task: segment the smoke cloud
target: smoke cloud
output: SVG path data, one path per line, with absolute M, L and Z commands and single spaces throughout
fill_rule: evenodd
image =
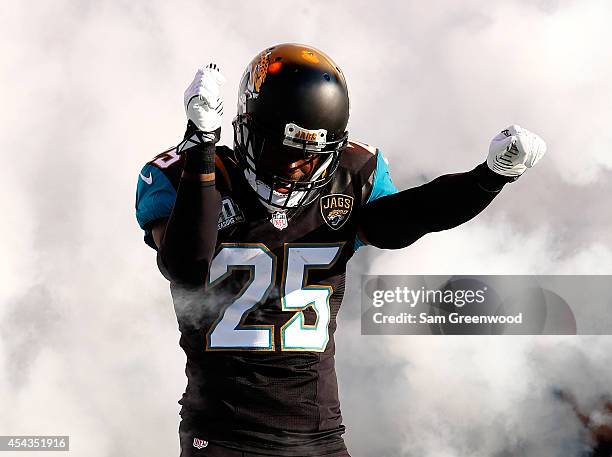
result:
M 507 187 L 481 216 L 454 231 L 429 235 L 401 252 L 362 248 L 350 264 L 346 295 L 337 330 L 337 363 L 348 446 L 353 456 L 573 456 L 582 427 L 569 408 L 550 393 L 554 385 L 573 392 L 582 407 L 593 407 L 612 382 L 609 337 L 368 337 L 359 335 L 360 274 L 612 274 L 612 132 L 612 32 L 609 27 L 612 5 L 604 0 L 405 1 L 372 3 L 363 1 L 260 2 L 132 1 L 40 1 L 6 3 L 0 16 L 1 177 L 5 187 L 1 194 L 3 250 L 0 263 L 0 434 L 70 434 L 73 456 L 178 455 L 178 399 L 185 385 L 184 361 L 168 285 L 156 268 L 154 252 L 144 244 L 134 216 L 135 185 L 140 167 L 154 155 L 179 141 L 184 125 L 182 93 L 198 67 L 214 59 L 227 75 L 222 143 L 231 144 L 231 119 L 238 83 L 247 62 L 264 47 L 283 42 L 304 42 L 320 48 L 333 57 L 347 76 L 351 98 L 350 136 L 383 149 L 398 189 L 417 185 L 445 173 L 468 170 L 485 159 L 490 138 L 513 122 L 541 134 L 550 150 L 538 166 Z M 391 224 L 401 216 L 391 214 L 381 224 Z M 420 217 L 406 209 L 407 219 Z

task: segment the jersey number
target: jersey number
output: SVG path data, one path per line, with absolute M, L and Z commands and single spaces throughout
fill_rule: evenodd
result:
M 180 156 L 175 152 L 175 149 L 170 149 L 158 155 L 153 162 L 155 164 L 162 169 L 168 168 L 172 164 L 179 160 Z
M 261 244 L 224 244 L 210 266 L 209 284 L 213 285 L 226 278 L 235 269 L 250 269 L 250 278 L 234 300 L 225 310 L 209 331 L 207 339 L 207 348 L 215 349 L 274 350 L 274 325 L 243 325 L 242 320 L 246 314 L 267 297 L 274 287 L 277 264 L 276 256 Z M 328 325 L 330 321 L 330 309 L 329 300 L 332 293 L 332 286 L 316 286 L 306 285 L 309 270 L 315 268 L 327 268 L 333 265 L 341 246 L 286 245 L 280 288 L 281 307 L 283 311 L 295 311 L 295 315 L 281 328 L 281 351 L 324 351 L 328 341 Z M 303 311 L 311 305 L 318 316 L 314 325 L 305 324 Z

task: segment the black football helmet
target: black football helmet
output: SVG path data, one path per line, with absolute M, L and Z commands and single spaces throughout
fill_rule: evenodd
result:
M 342 71 L 327 55 L 312 47 L 295 44 L 282 44 L 267 48 L 255 57 L 247 67 L 240 83 L 238 98 L 238 113 L 233 122 L 235 155 L 249 184 L 256 193 L 265 207 L 272 211 L 282 211 L 307 205 L 315 200 L 323 189 L 331 180 L 338 166 L 340 155 L 348 141 L 347 125 L 349 116 L 349 100 L 347 87 Z M 283 167 L 269 166 L 274 163 L 289 164 L 308 162 L 307 173 L 302 173 L 297 179 L 293 173 L 282 173 Z

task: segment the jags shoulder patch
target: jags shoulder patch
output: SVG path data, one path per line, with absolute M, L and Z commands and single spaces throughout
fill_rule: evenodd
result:
M 351 196 L 343 194 L 329 194 L 320 198 L 320 210 L 323 219 L 330 228 L 337 230 L 341 228 L 345 224 L 349 217 L 352 210 L 354 198 Z

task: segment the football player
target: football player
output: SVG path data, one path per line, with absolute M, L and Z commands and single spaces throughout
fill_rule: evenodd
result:
M 536 135 L 514 124 L 493 138 L 487 160 L 470 171 L 442 176 L 421 186 L 397 192 L 381 150 L 348 138 L 349 98 L 343 72 L 326 54 L 309 46 L 282 44 L 265 49 L 249 63 L 240 83 L 237 114 L 233 121 L 234 147 L 218 146 L 223 108 L 221 89 L 224 79 L 214 63 L 198 71 L 184 98 L 188 124 L 184 140 L 176 147 L 157 155 L 142 168 L 137 189 L 136 213 L 147 244 L 156 250 L 160 272 L 169 280 L 181 336 L 180 343 L 187 356 L 187 386 L 182 398 L 180 433 L 182 456 L 347 456 L 334 365 L 336 317 L 344 294 L 346 263 L 362 244 L 388 249 L 405 248 L 427 233 L 449 229 L 472 219 L 492 201 L 506 183 L 513 181 L 545 153 L 545 143 Z

